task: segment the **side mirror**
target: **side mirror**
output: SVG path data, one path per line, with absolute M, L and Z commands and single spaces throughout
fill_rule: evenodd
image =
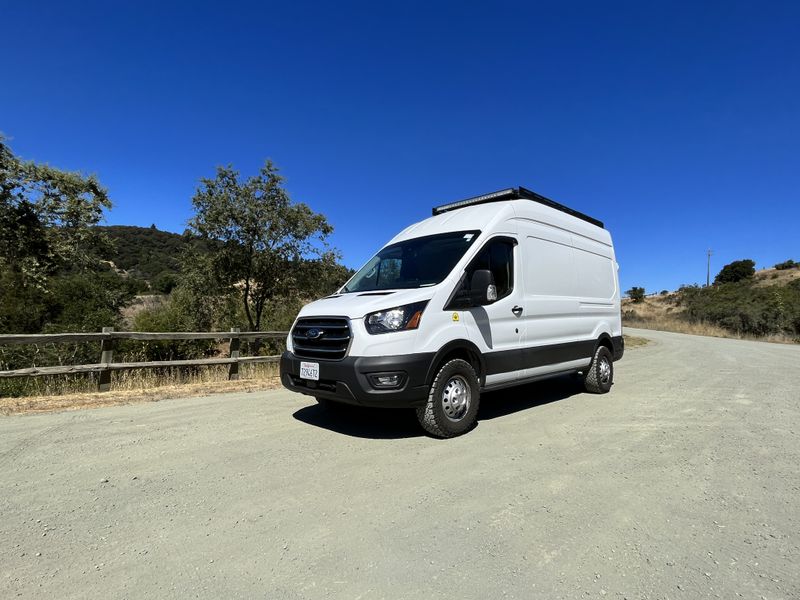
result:
M 497 291 L 493 275 L 490 270 L 485 269 L 481 269 L 474 272 L 471 279 L 470 286 L 473 305 L 480 306 L 490 304 L 497 300 Z

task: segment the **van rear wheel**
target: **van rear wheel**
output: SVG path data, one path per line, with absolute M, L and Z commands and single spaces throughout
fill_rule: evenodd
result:
M 444 364 L 439 370 L 430 389 L 426 405 L 416 410 L 418 420 L 424 429 L 433 436 L 444 438 L 452 437 L 465 433 L 476 424 L 480 397 L 478 377 L 470 363 L 461 359 L 453 359 Z
M 601 394 L 609 392 L 613 384 L 613 357 L 610 351 L 606 347 L 601 345 L 596 350 L 591 363 L 584 376 L 584 384 L 585 388 L 588 392 Z

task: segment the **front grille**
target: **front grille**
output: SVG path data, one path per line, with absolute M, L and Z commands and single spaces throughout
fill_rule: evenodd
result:
M 292 331 L 292 338 L 294 353 L 297 357 L 336 360 L 344 358 L 350 343 L 351 335 L 349 325 L 346 319 L 333 317 L 322 317 L 318 318 L 300 318 Z

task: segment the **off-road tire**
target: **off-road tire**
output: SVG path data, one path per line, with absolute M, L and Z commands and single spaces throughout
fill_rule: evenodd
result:
M 426 405 L 416 409 L 417 418 L 424 429 L 433 436 L 443 438 L 455 437 L 468 431 L 476 425 L 480 396 L 480 389 L 478 377 L 470 363 L 461 359 L 453 359 L 444 364 L 437 373 L 431 386 Z M 453 394 L 448 394 L 447 389 L 465 392 L 462 396 L 467 398 L 462 414 L 458 414 L 459 410 L 450 400 Z M 451 416 L 447 415 L 446 410 L 451 412 Z
M 591 363 L 584 375 L 584 384 L 586 391 L 592 393 L 603 394 L 609 392 L 613 384 L 613 377 L 614 373 L 613 364 L 613 356 L 606 346 L 600 345 L 596 350 Z

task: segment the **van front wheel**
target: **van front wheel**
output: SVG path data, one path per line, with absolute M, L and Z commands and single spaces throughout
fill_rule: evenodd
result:
M 464 433 L 473 427 L 476 423 L 480 397 L 480 392 L 478 378 L 472 366 L 467 361 L 460 359 L 453 359 L 444 364 L 437 373 L 430 390 L 426 405 L 416 409 L 418 419 L 423 428 L 433 436 L 444 438 L 453 437 Z
M 585 388 L 588 392 L 601 394 L 610 391 L 613 383 L 613 357 L 610 351 L 606 347 L 601 345 L 596 350 L 592 361 L 584 376 L 584 382 Z

